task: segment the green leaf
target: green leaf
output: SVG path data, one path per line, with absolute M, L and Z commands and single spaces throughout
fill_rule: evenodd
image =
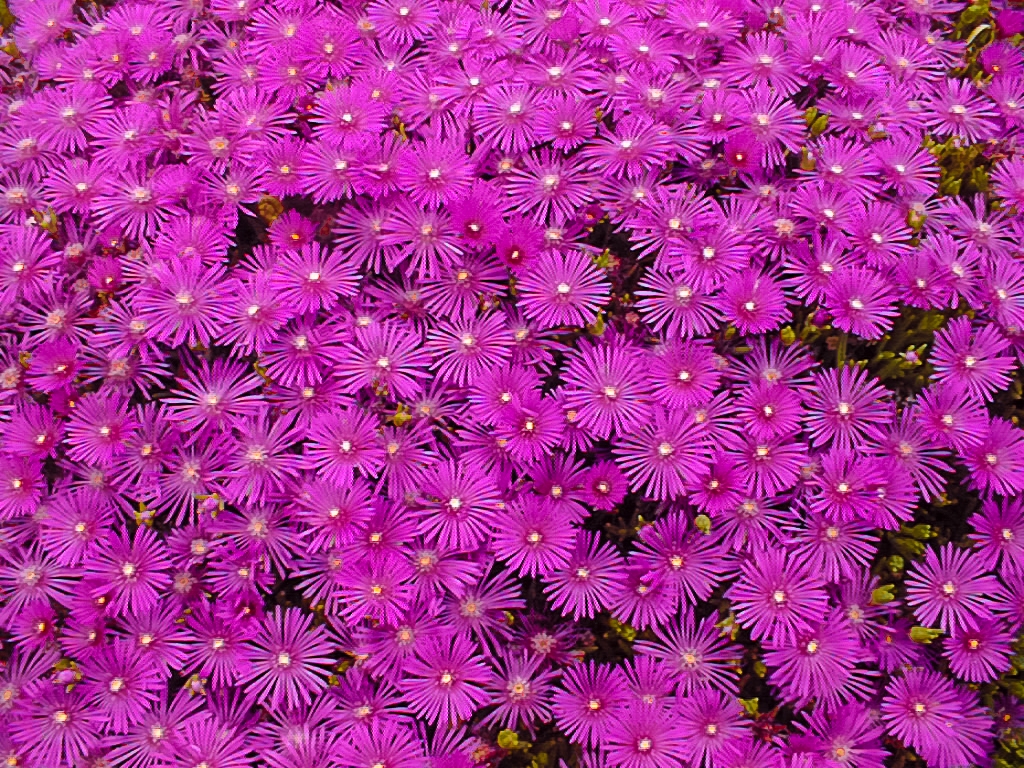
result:
M 925 551 L 925 545 L 919 541 L 910 538 L 896 537 L 891 541 L 900 554 L 907 558 L 914 559 L 921 557 Z
M 498 735 L 497 740 L 498 746 L 506 750 L 513 750 L 521 747 L 520 746 L 518 735 L 515 731 L 509 730 L 502 730 Z
M 910 638 L 915 642 L 923 644 L 929 644 L 943 634 L 943 630 L 919 626 L 915 626 L 910 631 Z
M 758 712 L 759 702 L 758 698 L 753 698 L 751 699 L 740 699 L 739 701 L 747 715 L 751 717 L 758 717 Z
M 940 312 L 931 311 L 924 315 L 918 324 L 917 329 L 919 331 L 930 332 L 938 329 L 945 323 L 946 317 Z
M 812 124 L 810 130 L 811 136 L 816 137 L 822 135 L 827 130 L 829 121 L 828 115 L 820 115 Z
M 280 199 L 271 195 L 264 195 L 257 204 L 257 211 L 259 216 L 268 225 L 272 224 L 284 213 L 284 205 Z
M 959 20 L 959 25 L 964 29 L 968 28 L 982 20 L 985 17 L 989 15 L 989 9 L 987 0 L 972 5 L 963 11 Z
M 879 587 L 873 590 L 870 601 L 872 605 L 883 605 L 893 601 L 895 598 L 894 590 L 896 585 L 888 584 Z
M 711 527 L 711 520 L 707 515 L 701 514 L 695 517 L 694 522 L 695 526 L 703 533 L 706 534 L 710 533 Z
M 916 232 L 921 230 L 927 217 L 927 216 L 912 209 L 909 209 L 907 215 L 907 223 L 910 228 Z
M 6 31 L 15 21 L 14 17 L 9 10 L 6 0 L 0 0 L 0 26 Z
M 955 196 L 960 193 L 961 185 L 961 178 L 955 178 L 953 179 L 948 179 L 940 184 L 940 193 L 947 196 Z
M 1006 687 L 1008 692 L 1013 696 L 1019 699 L 1024 699 L 1024 682 L 1011 680 L 1006 682 Z
M 989 178 L 988 173 L 984 167 L 977 167 L 972 171 L 971 181 L 978 191 L 985 192 L 988 190 L 988 182 Z
M 635 628 L 625 623 L 618 620 L 613 617 L 609 620 L 609 624 L 613 631 L 628 642 L 632 642 L 635 640 L 637 632 Z
M 901 528 L 901 534 L 911 537 L 920 541 L 925 541 L 931 538 L 933 534 L 932 534 L 930 526 L 926 524 L 920 524 L 913 526 L 907 526 L 904 524 Z

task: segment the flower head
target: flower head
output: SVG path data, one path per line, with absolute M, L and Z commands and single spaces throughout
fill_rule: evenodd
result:
M 930 625 L 937 623 L 946 632 L 977 627 L 979 621 L 991 616 L 991 595 L 998 594 L 1000 588 L 997 580 L 987 573 L 985 563 L 971 556 L 969 551 L 957 549 L 949 543 L 938 551 L 927 549 L 923 562 L 915 566 L 907 581 L 907 600 L 921 621 Z
M 888 688 L 881 707 L 882 720 L 893 734 L 920 752 L 925 759 L 942 768 L 974 763 L 985 755 L 990 726 L 988 719 L 976 705 L 976 696 L 958 688 L 950 681 L 931 671 L 914 668 L 893 681 Z

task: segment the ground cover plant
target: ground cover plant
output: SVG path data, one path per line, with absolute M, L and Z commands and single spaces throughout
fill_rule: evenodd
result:
M 1024 357 L 1024 61 L 1021 7 L 945 0 L 484 0 L 172 0 L 97 2 L 10 0 L 0 10 L 0 755 L 11 768 L 471 768 L 892 768 L 1024 765 L 1024 501 L 1021 362 Z

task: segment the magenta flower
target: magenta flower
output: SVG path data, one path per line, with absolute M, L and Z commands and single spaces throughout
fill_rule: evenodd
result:
M 628 488 L 628 480 L 617 465 L 609 461 L 605 461 L 594 465 L 587 473 L 586 481 L 582 490 L 585 502 L 599 510 L 610 511 L 625 498 Z
M 359 276 L 355 264 L 349 263 L 339 251 L 326 251 L 319 244 L 310 243 L 297 250 L 290 250 L 279 256 L 270 272 L 270 287 L 278 301 L 292 314 L 301 314 L 333 306 L 341 296 L 353 296 L 357 291 Z
M 40 689 L 14 723 L 11 734 L 14 742 L 23 748 L 29 757 L 42 763 L 55 765 L 73 763 L 84 758 L 100 741 L 102 717 L 87 701 L 84 692 L 77 689 L 69 692 L 62 687 L 49 685 Z
M 820 756 L 841 765 L 846 762 L 859 768 L 882 768 L 887 753 L 881 748 L 880 737 L 883 731 L 865 705 L 857 704 L 847 704 L 834 710 L 816 709 L 809 717 L 805 731 L 818 747 Z
M 488 669 L 478 660 L 474 660 L 474 645 L 462 635 L 439 634 L 425 643 L 414 659 L 409 662 L 407 675 L 408 695 L 412 710 L 432 724 L 450 724 L 469 717 L 477 707 L 485 705 L 490 699 L 483 686 L 489 681 Z
M 811 514 L 807 521 L 807 528 L 796 533 L 793 538 L 794 553 L 807 560 L 813 571 L 822 575 L 831 582 L 838 583 L 845 579 L 853 579 L 870 563 L 873 552 L 873 540 L 869 526 L 862 521 L 840 521 Z
M 252 663 L 245 675 L 240 678 L 241 683 L 250 682 L 245 689 L 259 701 L 267 701 L 273 707 L 285 701 L 292 707 L 311 702 L 314 695 L 326 687 L 326 679 L 332 660 L 332 646 L 327 640 L 325 627 L 311 628 L 312 616 L 301 616 L 298 611 L 277 609 L 274 614 L 266 617 L 249 643 Z
M 769 275 L 747 270 L 727 281 L 720 295 L 717 307 L 725 318 L 736 326 L 741 333 L 763 333 L 777 328 L 781 323 L 786 311 L 785 295 L 780 285 Z
M 635 646 L 639 653 L 653 658 L 670 671 L 675 682 L 677 692 L 681 695 L 709 687 L 729 692 L 734 690 L 737 680 L 734 663 L 740 648 L 732 643 L 715 627 L 714 617 L 708 617 L 698 622 L 686 611 L 679 620 L 654 628 L 656 641 L 639 640 Z
M 537 721 L 549 721 L 551 717 L 550 699 L 552 691 L 552 684 L 559 675 L 556 671 L 542 669 L 543 657 L 509 654 L 501 658 L 488 686 L 491 696 L 491 703 L 497 705 L 485 721 L 498 724 L 505 728 L 525 727 L 532 735 Z
M 337 758 L 345 764 L 365 768 L 380 764 L 402 768 L 414 768 L 423 761 L 422 746 L 418 741 L 417 734 L 409 727 L 394 721 L 387 721 L 379 727 L 358 727 L 352 730 L 347 739 L 343 739 L 338 749 Z
M 895 306 L 895 297 L 884 280 L 871 270 L 850 267 L 838 271 L 833 277 L 825 291 L 824 306 L 832 313 L 834 326 L 846 331 L 870 339 L 879 339 L 890 326 L 897 313 Z
M 0 297 L 6 304 L 22 298 L 31 299 L 38 295 L 44 288 L 48 278 L 60 262 L 58 253 L 54 252 L 42 233 L 38 230 L 24 227 L 5 229 L 0 233 L 0 250 L 3 254 L 0 258 Z
M 806 631 L 827 604 L 822 582 L 796 560 L 779 550 L 761 552 L 742 563 L 740 579 L 725 593 L 734 604 L 738 620 L 757 639 L 770 636 L 777 640 L 793 640 L 801 631 Z
M 571 667 L 564 672 L 562 686 L 553 696 L 552 710 L 557 724 L 574 742 L 591 746 L 602 743 L 615 723 L 629 710 L 628 691 L 620 670 L 609 666 L 586 663 Z
M 126 440 L 137 426 L 133 414 L 128 410 L 122 396 L 107 397 L 92 395 L 82 399 L 75 411 L 74 418 L 68 423 L 67 440 L 69 447 L 69 455 L 76 460 L 107 465 L 126 450 Z
M 170 417 L 172 421 L 192 434 L 193 438 L 212 430 L 219 430 L 242 423 L 241 418 L 258 415 L 260 408 L 260 396 L 254 392 L 261 385 L 261 380 L 241 364 L 218 360 L 211 365 L 199 364 L 188 379 L 181 381 L 182 394 L 167 398 L 170 409 Z
M 856 448 L 864 444 L 868 430 L 873 426 L 882 424 L 888 419 L 889 413 L 886 402 L 887 394 L 877 381 L 872 381 L 864 370 L 844 368 L 817 374 L 814 378 L 816 387 L 808 396 L 810 411 L 806 422 L 813 444 L 823 446 L 834 444 L 840 447 Z
M 186 667 L 209 679 L 217 686 L 233 684 L 250 671 L 252 650 L 245 642 L 251 634 L 251 628 L 234 620 L 217 616 L 210 607 L 201 604 L 187 620 L 191 640 Z
M 88 696 L 96 715 L 100 716 L 116 731 L 121 732 L 138 723 L 155 700 L 159 677 L 157 670 L 139 647 L 126 641 L 116 641 L 91 659 L 87 668 L 83 690 Z
M 105 545 L 98 549 L 95 560 L 86 564 L 87 572 L 96 579 L 91 593 L 94 598 L 109 597 L 112 610 L 120 614 L 125 614 L 146 611 L 157 605 L 160 592 L 170 584 L 169 565 L 165 558 L 165 546 L 152 529 L 142 525 L 131 538 L 123 534 L 112 533 Z
M 641 369 L 642 361 L 638 349 L 624 345 L 589 345 L 581 348 L 578 355 L 573 357 L 566 370 L 565 404 L 576 411 L 580 426 L 601 439 L 607 439 L 613 432 L 619 435 L 628 435 L 650 420 L 649 385 L 636 374 Z
M 221 332 L 221 312 L 227 297 L 223 283 L 224 267 L 205 265 L 199 256 L 173 258 L 153 266 L 153 282 L 141 289 L 136 302 L 141 318 L 154 339 L 174 346 L 203 344 L 208 346 Z
M 978 627 L 957 632 L 944 641 L 944 655 L 949 659 L 950 667 L 958 677 L 969 682 L 990 682 L 996 679 L 1009 668 L 1012 636 L 1000 623 L 992 621 L 979 622 Z
M 764 659 L 771 671 L 770 678 L 772 684 L 780 689 L 788 700 L 803 702 L 817 700 L 830 707 L 836 707 L 855 699 L 864 700 L 871 694 L 871 673 L 856 666 L 870 660 L 870 656 L 863 652 L 857 635 L 841 614 L 832 614 L 810 629 L 799 633 L 792 642 L 769 642 Z
M 930 102 L 927 123 L 939 136 L 957 136 L 973 141 L 983 140 L 996 132 L 995 113 L 981 96 L 976 93 L 971 83 L 955 80 L 949 80 L 936 87 Z
M 691 406 L 708 402 L 719 383 L 721 377 L 715 367 L 715 357 L 710 345 L 704 342 L 684 342 L 674 341 L 654 349 L 650 364 L 651 372 L 655 378 L 655 385 L 650 393 L 651 398 L 670 408 Z
M 680 727 L 668 714 L 636 708 L 609 728 L 607 739 L 609 759 L 624 768 L 678 768 L 684 764 L 684 739 Z
M 592 190 L 599 178 L 584 162 L 562 156 L 544 149 L 523 159 L 523 167 L 514 169 L 504 188 L 515 210 L 524 216 L 531 216 L 535 222 L 542 224 L 547 221 L 559 222 L 571 220 L 575 212 L 583 208 L 593 199 Z
M 218 764 L 234 768 L 244 765 L 250 747 L 243 740 L 246 722 L 225 722 L 219 717 L 193 717 L 183 723 L 173 745 L 177 759 L 186 762 Z
M 330 480 L 341 483 L 350 483 L 358 470 L 361 475 L 374 476 L 381 467 L 385 451 L 375 430 L 375 423 L 368 415 L 356 410 L 349 411 L 338 410 L 313 425 L 306 451 L 309 461 Z
M 914 411 L 916 418 L 925 436 L 941 444 L 962 452 L 980 443 L 988 422 L 986 413 L 962 388 L 951 384 L 933 386 L 921 393 L 918 404 Z
M 926 550 L 924 562 L 916 565 L 907 581 L 907 600 L 923 623 L 931 625 L 937 624 L 946 632 L 962 629 L 972 629 L 978 627 L 978 621 L 991 617 L 992 595 L 998 595 L 1000 588 L 998 581 L 987 572 L 985 563 L 972 556 L 971 552 L 946 545 L 937 553 L 932 549 Z
M 624 574 L 622 559 L 611 547 L 583 531 L 578 531 L 575 546 L 564 563 L 559 563 L 556 569 L 547 574 L 545 591 L 551 599 L 553 607 L 564 615 L 570 615 L 577 620 L 583 617 L 592 617 L 597 612 L 610 606 L 622 584 Z
M 362 4 L 288 0 L 132 1 L 8 0 L 0 59 L 0 764 L 86 768 L 456 768 L 532 761 L 562 768 L 878 768 L 904 759 L 940 768 L 988 764 L 1024 715 L 1009 699 L 1016 635 L 1024 624 L 1024 437 L 1016 408 L 1024 359 L 1024 163 L 1024 59 L 1012 33 L 1021 26 L 1003 1 L 978 18 L 951 0 L 883 0 L 870 4 L 517 0 L 507 3 L 371 0 Z
M 433 356 L 434 360 L 431 367 L 437 370 L 440 378 L 455 385 L 464 386 L 487 371 L 508 361 L 511 356 L 511 335 L 504 325 L 503 318 L 497 314 L 453 324 L 445 323 L 429 334 L 426 348 Z
M 936 334 L 936 343 L 931 358 L 935 371 L 936 380 L 942 383 L 948 382 L 965 391 L 977 399 L 990 400 L 995 392 L 1005 388 L 1010 382 L 1009 372 L 1014 368 L 1013 360 L 1002 354 L 1011 346 L 994 328 L 986 327 L 973 331 L 969 320 L 964 316 L 951 320 L 947 327 Z
M 570 521 L 560 514 L 548 503 L 528 502 L 508 509 L 500 524 L 495 526 L 493 534 L 493 545 L 496 556 L 521 574 L 532 576 L 551 574 L 566 566 L 575 540 L 575 533 Z
M 593 264 L 583 251 L 574 251 L 564 254 L 549 251 L 540 256 L 536 265 L 519 280 L 517 289 L 522 297 L 522 309 L 527 317 L 538 322 L 544 328 L 562 325 L 584 325 L 594 320 L 599 308 L 609 297 L 609 288 L 599 269 Z
M 982 429 L 980 443 L 971 446 L 965 450 L 963 458 L 969 472 L 969 483 L 987 496 L 993 493 L 1012 495 L 1024 480 L 1024 434 L 1008 421 L 996 418 L 990 418 L 986 429 Z
M 472 467 L 448 463 L 437 466 L 436 471 L 425 482 L 423 488 L 422 511 L 420 515 L 420 532 L 443 547 L 471 548 L 477 545 L 486 537 L 489 523 L 494 519 L 499 500 L 496 490 L 487 475 L 473 471 Z
M 7 520 L 27 513 L 37 505 L 45 487 L 40 461 L 33 459 L 0 456 L 0 518 Z
M 450 144 L 436 140 L 428 140 L 424 144 L 413 147 L 406 162 L 401 165 L 398 174 L 398 181 L 415 203 L 435 208 L 445 206 L 469 193 L 473 177 L 471 167 L 464 153 Z
M 676 596 L 670 585 L 659 579 L 656 573 L 643 566 L 637 567 L 633 566 L 625 571 L 621 591 L 611 606 L 613 616 L 619 620 L 643 629 L 663 623 L 673 614 L 676 601 Z
M 925 759 L 941 768 L 946 768 L 976 762 L 986 756 L 990 725 L 989 718 L 977 707 L 976 696 L 956 687 L 952 682 L 931 671 L 914 669 L 893 681 L 887 690 L 881 706 L 882 719 L 893 734 L 920 752 Z
M 720 316 L 718 307 L 710 292 L 697 289 L 691 280 L 653 270 L 641 283 L 637 294 L 640 298 L 637 304 L 637 308 L 654 330 L 689 338 L 707 333 L 718 324 Z
M 981 510 L 969 519 L 975 531 L 972 537 L 980 546 L 978 554 L 988 561 L 990 567 L 995 568 L 998 564 L 1002 573 L 1020 573 L 1024 567 L 1024 506 L 1020 499 L 997 502 L 990 500 L 983 502 Z
M 80 346 L 69 339 L 59 339 L 42 344 L 36 348 L 30 360 L 26 378 L 34 389 L 44 392 L 56 392 L 69 389 L 80 369 Z
M 691 605 L 707 599 L 724 575 L 721 560 L 721 550 L 714 540 L 695 529 L 681 514 L 672 513 L 640 531 L 635 560 L 645 565 L 655 573 L 659 582 L 663 582 L 680 602 Z
M 635 488 L 657 498 L 681 496 L 696 479 L 697 474 L 708 461 L 706 438 L 702 429 L 681 413 L 658 408 L 653 410 L 653 420 L 634 433 L 624 437 L 615 452 L 617 460 Z
M 674 715 L 678 725 L 678 733 L 683 742 L 683 756 L 693 763 L 713 764 L 722 753 L 728 750 L 731 743 L 744 735 L 745 729 L 741 721 L 742 708 L 731 698 L 716 690 L 699 690 L 678 701 Z

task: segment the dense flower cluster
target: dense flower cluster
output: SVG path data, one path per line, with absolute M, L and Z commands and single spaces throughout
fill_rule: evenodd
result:
M 1021 11 L 1002 9 L 971 28 L 951 0 L 515 0 L 494 4 L 436 0 L 125 0 L 13 0 L 0 77 L 0 756 L 20 768 L 245 768 L 464 768 L 475 765 L 620 766 L 624 768 L 881 768 L 891 754 L 943 768 L 983 763 L 1023 715 L 1004 691 L 1024 617 L 1024 438 L 1011 391 L 1024 350 L 1024 158 L 1014 150 L 1024 119 L 1024 54 L 1008 39 L 1022 30 Z

